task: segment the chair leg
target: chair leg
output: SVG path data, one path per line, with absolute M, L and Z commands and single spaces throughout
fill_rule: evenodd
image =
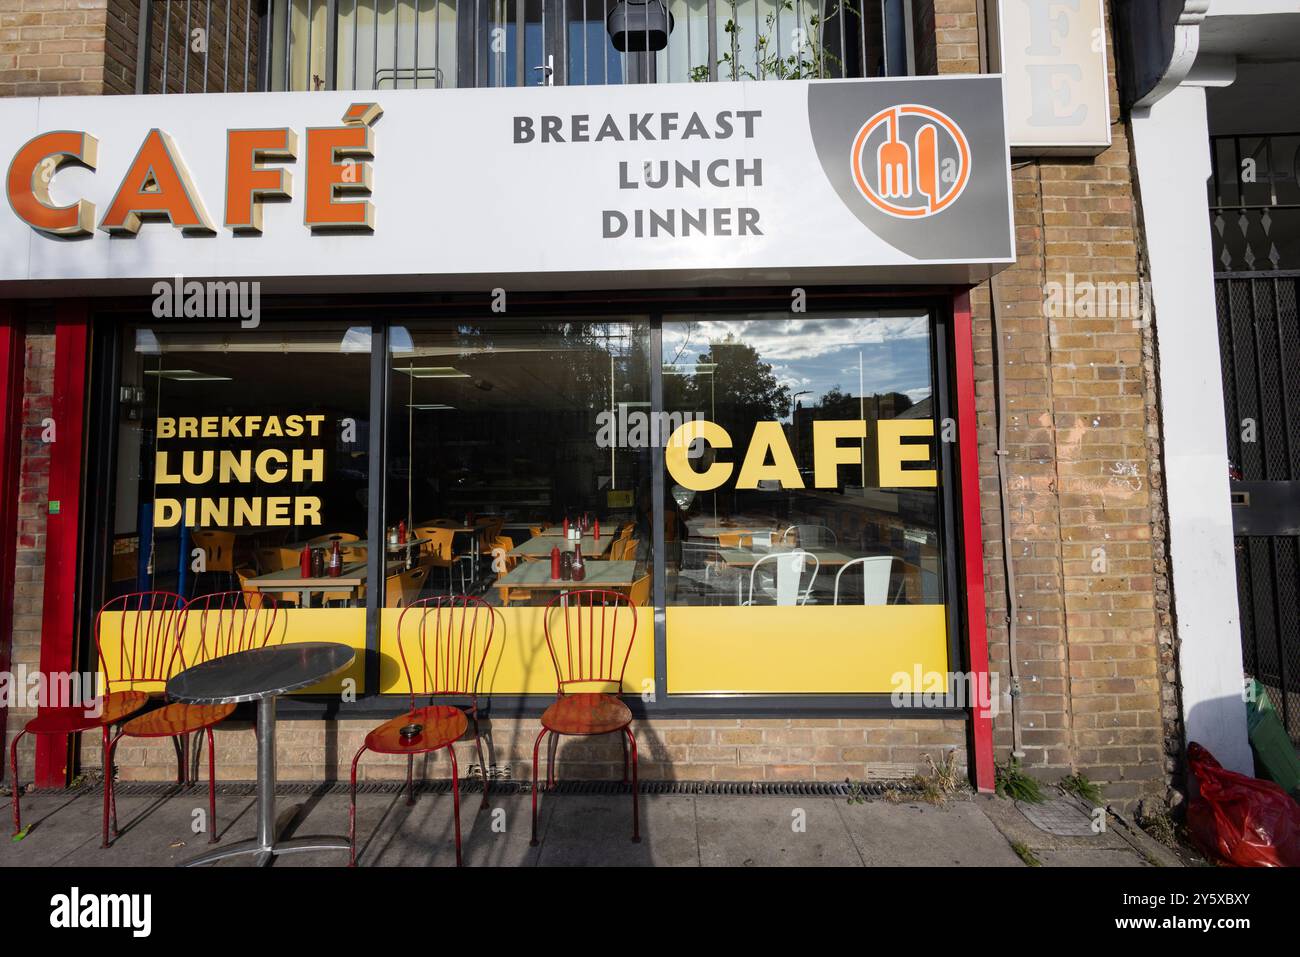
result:
M 488 767 L 485 761 L 479 730 L 479 718 L 476 711 L 475 716 L 475 741 L 483 782 L 483 795 L 479 811 L 486 810 L 489 805 L 489 778 Z
M 21 739 L 28 732 L 24 729 L 19 731 L 12 741 L 10 761 L 11 765 L 11 786 L 13 798 L 13 807 L 14 835 L 15 837 L 22 831 L 20 801 L 21 787 L 18 775 L 18 746 Z
M 626 784 L 628 780 L 628 750 L 626 737 L 620 735 L 620 739 L 622 747 L 623 765 L 622 783 Z
M 457 761 L 453 743 L 448 743 L 448 749 L 451 762 L 453 798 L 453 810 L 456 856 L 456 867 L 462 867 L 462 845 L 460 821 L 459 778 Z
M 535 741 L 533 752 L 531 793 L 532 797 L 532 826 L 530 846 L 537 846 L 538 842 L 536 833 L 537 811 L 538 774 L 539 762 L 539 750 L 542 739 L 547 735 L 547 729 L 543 727 Z
M 413 787 L 413 770 L 414 754 L 408 755 L 408 770 L 406 783 L 407 797 L 406 803 L 408 807 L 413 806 L 415 802 Z
M 364 743 L 361 748 L 357 751 L 351 765 L 350 779 L 349 832 L 350 856 L 349 867 L 356 867 L 355 833 L 356 829 L 356 783 L 358 763 L 362 755 L 367 749 Z
M 553 766 L 558 746 L 558 736 L 552 736 L 548 743 L 547 766 L 547 772 L 548 790 L 554 790 L 556 783 L 553 771 Z
M 176 753 L 177 761 L 177 784 L 184 784 L 184 764 L 185 760 L 181 744 L 181 737 L 178 735 L 172 737 L 173 746 Z
M 215 785 L 215 754 L 213 729 L 209 727 L 206 730 L 206 739 L 208 754 L 209 800 L 209 830 L 210 834 L 209 843 L 215 843 L 218 839 L 216 816 Z
M 120 731 L 105 744 L 104 771 L 104 799 L 101 848 L 106 848 L 110 847 L 110 819 L 111 821 L 111 833 L 114 840 L 118 835 L 118 827 L 115 802 L 115 790 L 113 777 L 113 762 L 116 746 L 122 735 Z
M 631 753 L 633 814 L 633 833 L 632 842 L 640 843 L 639 828 L 639 801 L 637 748 L 634 736 L 630 726 L 623 728 Z

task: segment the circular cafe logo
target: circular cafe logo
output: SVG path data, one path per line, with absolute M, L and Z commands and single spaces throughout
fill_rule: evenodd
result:
M 918 219 L 935 215 L 950 205 L 960 196 L 968 182 L 971 168 L 971 150 L 965 134 L 951 118 L 936 109 L 916 104 L 904 104 L 882 110 L 867 120 L 854 138 L 851 155 L 851 167 L 855 185 L 871 204 L 888 214 L 899 218 Z

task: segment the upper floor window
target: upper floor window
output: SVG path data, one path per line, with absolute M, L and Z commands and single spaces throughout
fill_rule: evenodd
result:
M 137 85 L 139 92 L 374 90 L 838 78 L 907 74 L 911 36 L 910 0 L 183 0 L 155 0 L 143 48 L 148 51 Z

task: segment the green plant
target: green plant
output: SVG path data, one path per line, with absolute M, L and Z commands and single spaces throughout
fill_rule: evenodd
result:
M 842 60 L 817 40 L 825 21 L 806 0 L 786 0 L 779 0 L 778 7 L 766 15 L 764 22 L 765 31 L 756 35 L 754 42 L 754 58 L 752 66 L 744 62 L 741 37 L 743 29 L 738 20 L 738 0 L 728 0 L 732 16 L 722 25 L 727 38 L 727 49 L 721 53 L 715 65 L 718 77 L 732 80 L 801 79 L 821 78 L 844 73 Z M 781 10 L 794 14 L 795 24 L 788 44 L 781 44 L 775 37 Z M 688 75 L 692 82 L 708 82 L 712 71 L 707 63 L 690 68 Z M 838 0 L 825 18 L 848 15 L 859 16 L 855 8 L 843 6 L 843 0 Z M 788 53 L 781 50 L 788 45 Z
M 1068 793 L 1073 794 L 1095 806 L 1104 806 L 1104 796 L 1100 787 L 1080 772 L 1066 777 L 1059 782 L 1059 786 Z
M 995 765 L 995 790 L 998 796 L 1034 803 L 1043 803 L 1046 799 L 1038 782 L 1023 771 L 1018 758 L 1013 756 L 1008 763 Z
M 1014 841 L 1011 845 L 1013 850 L 1027 866 L 1034 867 L 1038 867 L 1042 866 L 1039 860 L 1028 846 L 1022 842 Z
M 928 774 L 918 773 L 913 779 L 913 784 L 919 791 L 923 799 L 932 804 L 942 804 L 949 795 L 963 790 L 962 777 L 957 765 L 957 753 L 955 749 L 950 749 L 944 753 L 941 763 L 937 764 L 929 753 L 923 755 L 931 768 Z

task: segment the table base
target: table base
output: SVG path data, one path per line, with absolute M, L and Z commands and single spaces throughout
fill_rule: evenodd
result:
M 256 863 L 259 867 L 268 865 L 275 856 L 292 853 L 308 851 L 337 850 L 348 851 L 351 846 L 346 838 L 333 836 L 307 836 L 288 839 L 266 847 L 256 838 L 238 842 L 227 847 L 211 851 L 185 862 L 180 866 L 191 867 L 214 863 L 227 858 L 251 854 L 260 855 Z

